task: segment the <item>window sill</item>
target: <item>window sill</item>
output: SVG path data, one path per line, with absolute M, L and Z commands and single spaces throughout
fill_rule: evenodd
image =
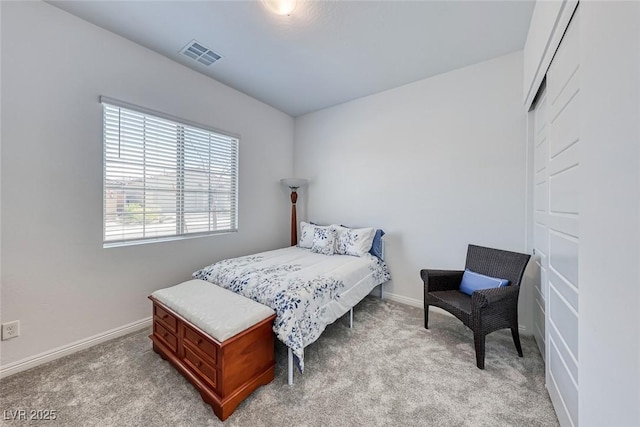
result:
M 237 230 L 227 230 L 218 232 L 176 236 L 171 236 L 125 241 L 113 241 L 103 242 L 103 248 L 106 249 L 122 247 L 143 245 L 147 244 L 183 240 L 187 240 L 226 234 L 236 233 L 239 231 Z

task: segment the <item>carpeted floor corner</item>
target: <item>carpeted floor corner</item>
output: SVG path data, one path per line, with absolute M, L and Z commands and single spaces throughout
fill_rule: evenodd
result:
M 487 337 L 486 370 L 476 369 L 472 333 L 454 318 L 436 313 L 430 315 L 430 330 L 423 329 L 423 310 L 372 297 L 367 297 L 354 310 L 354 328 L 349 330 L 347 316 L 329 326 L 319 340 L 305 350 L 305 374 L 296 373 L 294 386 L 287 386 L 286 348 L 278 342 L 276 349 L 276 378 L 272 383 L 259 389 L 243 402 L 226 422 L 220 422 L 193 387 L 165 361 L 152 351 L 147 330 L 129 335 L 4 379 L 0 382 L 0 403 L 2 411 L 28 410 L 56 410 L 57 419 L 53 421 L 0 421 L 4 425 L 114 426 L 473 426 L 557 426 L 558 422 L 544 384 L 544 365 L 532 337 L 522 337 L 524 358 L 518 358 L 509 331 L 496 332 Z

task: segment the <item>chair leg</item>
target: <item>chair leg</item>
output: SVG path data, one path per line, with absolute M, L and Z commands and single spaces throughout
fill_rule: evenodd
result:
M 429 305 L 425 304 L 424 311 L 424 319 L 425 323 L 424 324 L 425 329 L 430 329 L 428 328 L 429 314 Z
M 517 327 L 513 328 L 512 326 L 511 330 L 514 343 L 518 353 L 519 357 L 523 357 L 523 354 L 519 335 L 519 331 Z
M 476 354 L 477 366 L 480 369 L 484 369 L 485 355 L 485 340 L 486 336 L 480 333 L 474 332 L 474 341 Z

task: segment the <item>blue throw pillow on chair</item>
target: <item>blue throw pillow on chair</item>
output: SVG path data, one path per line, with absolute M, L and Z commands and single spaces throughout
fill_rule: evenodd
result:
M 484 289 L 497 288 L 504 287 L 509 285 L 509 280 L 505 279 L 495 278 L 477 273 L 466 269 L 463 275 L 462 281 L 459 290 L 465 294 L 472 295 L 474 291 Z

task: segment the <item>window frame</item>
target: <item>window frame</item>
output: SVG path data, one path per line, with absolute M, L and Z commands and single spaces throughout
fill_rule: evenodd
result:
M 187 120 L 164 113 L 105 96 L 100 96 L 99 101 L 102 105 L 102 125 L 103 129 L 102 140 L 103 165 L 102 194 L 103 213 L 102 224 L 102 236 L 103 248 L 127 246 L 159 242 L 189 239 L 238 232 L 239 188 L 239 178 L 240 136 L 236 134 Z M 176 152 L 184 153 L 186 142 L 184 135 L 186 127 L 193 128 L 198 131 L 212 134 L 221 139 L 227 139 L 236 146 L 231 148 L 235 155 L 234 159 L 235 173 L 231 175 L 230 185 L 233 189 L 227 193 L 231 199 L 230 210 L 230 228 L 195 232 L 184 232 L 186 220 L 184 216 L 186 212 L 184 199 L 187 192 L 184 185 L 184 176 L 186 168 L 184 155 L 176 155 L 176 187 L 175 191 L 176 209 L 176 233 L 160 236 L 124 238 L 107 240 L 107 169 L 108 159 L 107 152 L 106 109 L 105 105 L 126 110 L 152 118 L 173 122 L 180 131 L 183 137 L 176 137 Z M 208 212 L 210 216 L 213 211 L 210 205 Z M 211 185 L 207 190 L 211 194 Z M 145 168 L 144 161 L 140 167 Z

